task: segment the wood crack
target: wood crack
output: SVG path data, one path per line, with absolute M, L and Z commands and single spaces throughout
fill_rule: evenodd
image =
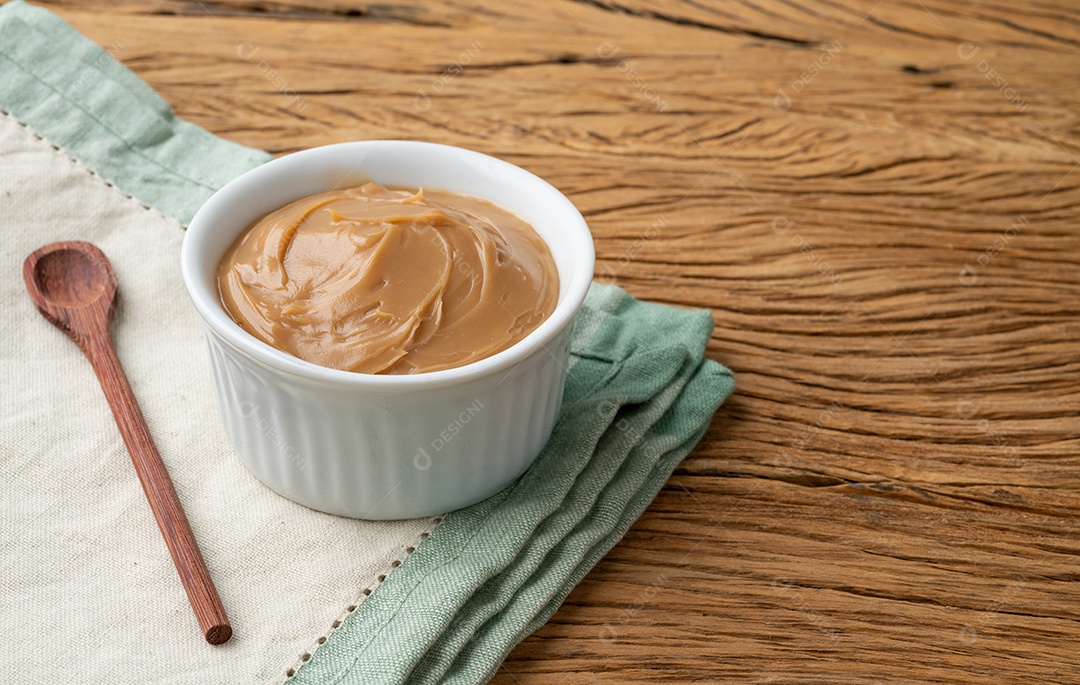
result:
M 375 4 L 364 6 L 350 7 L 333 4 L 313 4 L 302 7 L 292 7 L 279 3 L 256 2 L 238 3 L 228 3 L 204 0 L 195 4 L 189 9 L 175 9 L 171 6 L 162 8 L 160 2 L 146 14 L 159 16 L 208 14 L 214 17 L 285 20 L 349 22 L 362 21 L 390 22 L 429 28 L 452 28 L 451 24 L 433 20 L 424 20 L 410 5 Z
M 791 45 L 810 48 L 823 46 L 822 41 L 794 37 L 771 33 L 755 29 L 731 27 L 701 21 L 651 10 L 628 7 L 612 2 L 604 2 L 600 0 L 574 0 L 580 4 L 591 6 L 604 11 L 660 21 L 679 26 L 685 26 L 714 31 L 728 35 L 744 36 Z

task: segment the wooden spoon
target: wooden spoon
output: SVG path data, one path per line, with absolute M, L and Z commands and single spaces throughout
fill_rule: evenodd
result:
M 92 244 L 80 241 L 50 243 L 30 254 L 23 264 L 23 277 L 32 300 L 43 316 L 75 341 L 89 359 L 105 393 L 139 478 L 205 638 L 211 644 L 221 644 L 230 639 L 232 630 L 166 469 L 154 444 L 110 339 L 109 326 L 116 298 L 117 282 L 112 266 L 104 254 Z

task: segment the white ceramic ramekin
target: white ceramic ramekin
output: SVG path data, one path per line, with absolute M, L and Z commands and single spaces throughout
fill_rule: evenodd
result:
M 588 226 L 573 204 L 548 183 L 523 169 L 480 153 L 442 145 L 404 141 L 374 141 L 330 145 L 285 156 L 243 174 L 216 192 L 191 220 L 183 242 L 181 259 L 184 282 L 205 326 L 218 403 L 227 434 L 246 465 L 264 483 L 283 496 L 317 510 L 356 518 L 391 519 L 431 515 L 469 505 L 497 492 L 526 470 L 550 435 L 559 410 L 566 373 L 570 325 L 585 296 L 593 275 L 594 249 Z M 371 180 L 388 185 L 437 188 L 487 199 L 529 221 L 549 246 L 561 280 L 558 303 L 552 315 L 525 339 L 501 353 L 459 368 L 406 376 L 357 374 L 313 365 L 266 345 L 241 329 L 222 308 L 214 275 L 221 256 L 238 235 L 256 219 L 298 198 Z

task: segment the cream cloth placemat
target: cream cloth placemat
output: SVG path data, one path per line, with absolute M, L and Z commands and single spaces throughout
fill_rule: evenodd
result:
M 126 195 L 4 113 L 0 117 L 0 299 L 5 310 L 0 328 L 0 370 L 4 382 L 0 418 L 0 511 L 4 512 L 4 542 L 0 556 L 0 588 L 5 606 L 0 621 L 10 679 L 38 683 L 86 682 L 103 683 L 280 682 L 288 669 L 355 603 L 436 524 L 433 519 L 387 522 L 356 521 L 318 513 L 279 497 L 250 475 L 230 447 L 218 420 L 199 323 L 181 281 L 178 259 L 182 225 Z M 35 311 L 20 277 L 23 258 L 44 243 L 81 238 L 96 243 L 112 261 L 118 277 L 120 298 L 113 333 L 122 362 L 181 499 L 235 630 L 231 642 L 217 648 L 205 644 L 92 369 L 77 347 Z

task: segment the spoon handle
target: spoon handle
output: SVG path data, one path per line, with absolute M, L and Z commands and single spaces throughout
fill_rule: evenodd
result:
M 77 340 L 91 362 L 114 416 L 158 525 L 164 538 L 205 639 L 211 644 L 222 644 L 231 637 L 232 630 L 218 594 L 207 569 L 166 468 L 156 448 L 106 329 Z

